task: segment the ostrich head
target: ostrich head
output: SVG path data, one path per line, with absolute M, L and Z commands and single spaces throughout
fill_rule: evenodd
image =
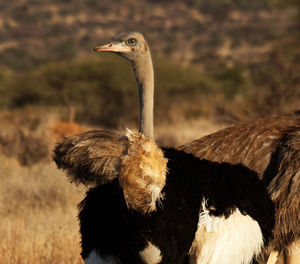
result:
M 131 63 L 138 87 L 139 95 L 140 108 L 139 127 L 139 132 L 150 138 L 154 138 L 153 127 L 153 107 L 154 85 L 154 77 L 152 61 L 150 51 L 148 46 L 142 34 L 137 32 L 132 32 L 128 33 L 122 33 L 115 37 L 112 41 L 107 44 L 93 48 L 97 52 L 113 52 L 117 54 L 130 61 Z
M 150 52 L 147 44 L 142 34 L 138 32 L 131 32 L 127 33 L 122 33 L 113 38 L 113 40 L 107 44 L 100 46 L 95 47 L 93 51 L 100 52 L 114 52 L 126 59 L 132 62 L 139 60 L 143 57 L 148 55 L 149 57 L 150 53 Z

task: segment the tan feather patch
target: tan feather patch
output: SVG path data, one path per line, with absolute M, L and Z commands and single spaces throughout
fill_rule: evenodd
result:
M 167 160 L 164 156 L 161 150 L 152 139 L 147 138 L 139 133 L 134 133 L 129 130 L 128 129 L 126 135 L 128 138 L 128 150 L 127 155 L 124 155 L 121 160 L 121 172 L 119 178 L 120 184 L 123 189 L 125 199 L 128 206 L 143 213 L 149 213 L 152 211 L 156 210 L 156 202 L 163 198 L 161 191 L 165 185 L 166 181 L 167 165 Z

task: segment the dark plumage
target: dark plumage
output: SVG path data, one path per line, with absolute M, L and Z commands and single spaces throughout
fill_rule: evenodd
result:
M 146 246 L 146 242 L 140 234 L 136 223 L 134 220 L 131 212 L 129 212 L 120 186 L 116 179 L 111 182 L 111 183 L 92 188 L 87 192 L 83 201 L 79 205 L 80 211 L 79 215 L 82 250 L 81 254 L 84 260 L 89 256 L 92 250 L 103 253 L 101 257 L 114 256 L 123 261 L 122 263 L 143 263 L 138 253 L 141 250 Z
M 140 258 L 139 252 L 145 248 L 146 242 L 150 242 L 161 250 L 162 256 L 162 263 L 188 263 L 188 253 L 194 240 L 201 211 L 201 203 L 204 196 L 208 201 L 208 206 L 211 215 L 228 218 L 237 207 L 242 214 L 250 216 L 257 221 L 267 242 L 270 236 L 273 225 L 273 204 L 262 184 L 258 179 L 256 173 L 240 165 L 235 166 L 224 163 L 220 164 L 204 160 L 200 160 L 184 152 L 173 149 L 163 148 L 165 157 L 168 158 L 168 169 L 167 182 L 162 192 L 166 195 L 158 209 L 149 215 L 144 215 L 136 211 L 128 210 L 121 189 L 117 180 L 103 186 L 99 186 L 91 189 L 87 192 L 86 197 L 81 204 L 79 217 L 80 221 L 82 238 L 82 257 L 86 259 L 92 250 L 96 249 L 103 257 L 114 255 L 124 264 L 129 263 L 144 263 Z

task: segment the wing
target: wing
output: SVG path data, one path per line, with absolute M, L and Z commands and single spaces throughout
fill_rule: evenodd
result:
M 93 130 L 70 137 L 63 140 L 56 145 L 53 158 L 58 168 L 66 171 L 72 182 L 79 183 L 86 185 L 104 184 L 111 181 L 119 176 L 121 158 L 128 149 L 128 139 L 121 136 L 117 133 L 97 130 Z
M 292 128 L 300 130 L 300 120 L 299 116 L 273 116 L 273 117 L 261 119 L 256 121 L 250 122 L 227 128 L 212 134 L 178 147 L 178 149 L 192 154 L 197 157 L 219 162 L 227 162 L 235 164 L 241 163 L 262 175 L 271 161 L 272 155 L 282 143 L 282 137 Z
M 56 146 L 54 150 L 54 159 L 59 169 L 65 170 L 73 182 L 88 185 L 101 185 L 109 182 L 118 177 L 121 188 L 122 187 L 127 206 L 145 213 L 152 211 L 156 209 L 156 202 L 162 198 L 161 191 L 166 183 L 167 165 L 167 159 L 165 159 L 162 151 L 153 140 L 145 137 L 141 134 L 132 132 L 128 129 L 124 137 L 116 133 L 95 130 L 73 136 L 65 139 Z

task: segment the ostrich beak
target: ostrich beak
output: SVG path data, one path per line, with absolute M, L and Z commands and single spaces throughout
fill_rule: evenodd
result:
M 123 44 L 119 42 L 116 43 L 112 42 L 114 43 L 109 43 L 104 45 L 95 47 L 93 50 L 96 52 L 108 52 L 125 53 L 130 52 L 130 48 L 128 46 L 124 46 Z

